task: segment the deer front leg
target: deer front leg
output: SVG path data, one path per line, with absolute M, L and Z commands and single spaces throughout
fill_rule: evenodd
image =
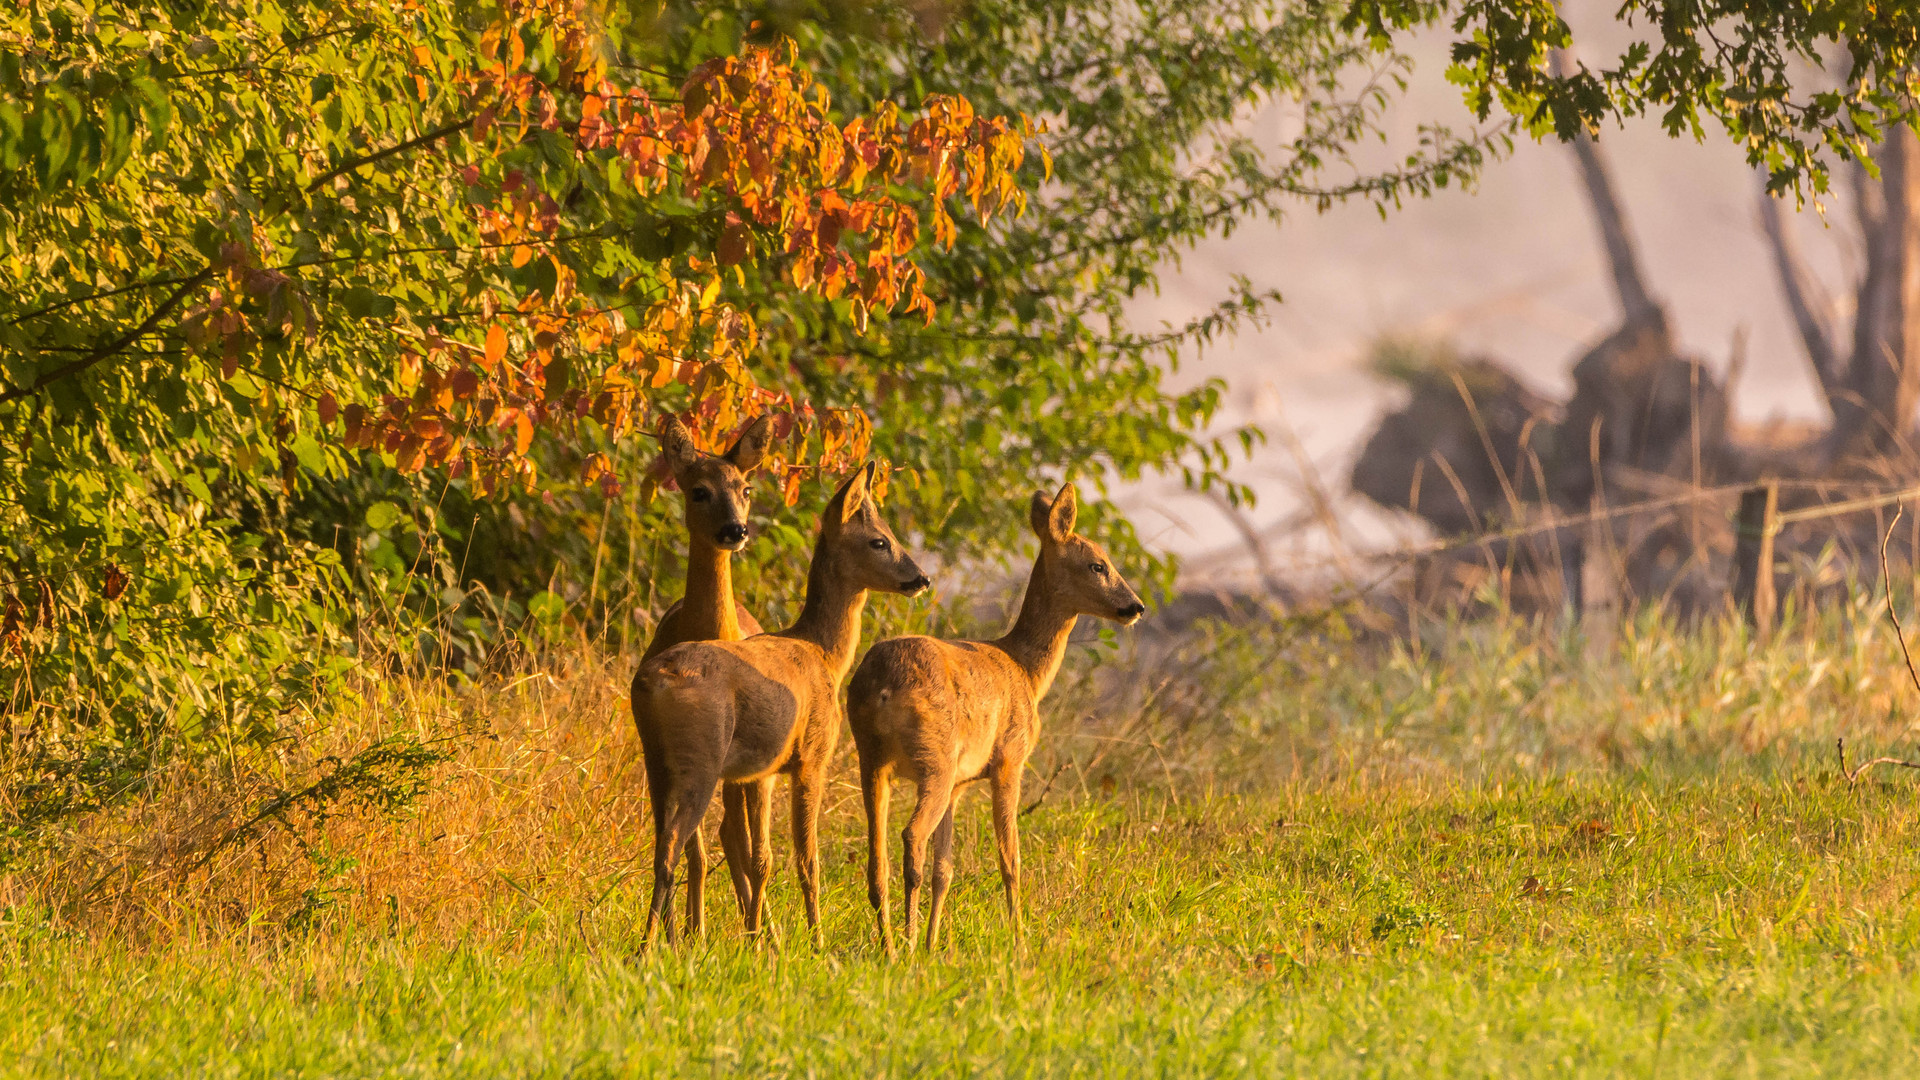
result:
M 823 762 L 820 766 L 804 767 L 793 775 L 791 812 L 796 866 L 804 901 L 806 917 L 817 949 L 824 947 L 824 936 L 819 921 L 819 861 L 817 825 L 824 792 L 825 769 Z
M 1010 922 L 1017 938 L 1022 930 L 1018 898 L 1020 871 L 1018 820 L 1023 765 L 1008 763 L 995 771 L 991 779 L 994 822 L 1001 873 Z
M 918 902 L 929 839 L 949 807 L 952 798 L 953 786 L 951 775 L 927 775 L 919 782 L 915 810 L 902 834 L 903 850 L 903 879 L 906 915 L 905 936 L 910 950 L 915 946 Z
M 875 911 L 880 939 L 888 958 L 896 955 L 890 920 L 888 889 L 888 857 L 886 831 L 890 797 L 891 769 L 885 766 L 869 769 L 863 762 L 861 770 L 861 781 L 867 828 L 868 849 L 867 872 L 868 898 Z
M 958 799 L 950 796 L 946 811 L 931 838 L 932 857 L 933 861 L 930 903 L 927 931 L 927 949 L 930 954 L 937 947 L 945 902 L 953 876 L 954 862 L 953 852 L 954 806 Z

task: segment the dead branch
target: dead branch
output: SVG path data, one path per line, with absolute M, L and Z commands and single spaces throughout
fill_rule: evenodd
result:
M 1880 558 L 1887 613 L 1896 631 L 1896 639 L 1899 643 L 1908 672 L 1916 690 L 1920 690 L 1920 672 L 1916 671 L 1892 597 L 1892 583 L 1887 552 L 1893 531 L 1904 512 L 1904 505 L 1899 505 L 1889 524 L 1880 547 Z
M 1833 301 L 1807 266 L 1789 230 L 1780 201 L 1766 191 L 1763 184 L 1760 194 L 1760 218 L 1790 311 L 1802 340 L 1804 350 L 1816 376 L 1815 382 L 1830 410 L 1836 388 L 1843 385 L 1845 375 L 1835 343 Z
M 1920 769 L 1920 762 L 1888 757 L 1880 757 L 1863 763 L 1850 771 L 1846 765 L 1846 757 L 1843 738 L 1836 739 L 1840 773 L 1850 785 L 1854 784 L 1862 773 L 1875 766 L 1885 764 L 1912 769 Z
M 1920 690 L 1920 672 L 1916 670 L 1892 596 L 1892 582 L 1887 551 L 1893 531 L 1904 511 L 1904 506 L 1899 506 L 1889 524 L 1880 546 L 1880 559 L 1887 614 L 1894 628 L 1910 678 L 1917 690 Z M 1847 769 L 1844 737 L 1836 739 L 1839 771 L 1851 786 L 1861 774 L 1878 765 L 1885 764 L 1907 769 L 1920 769 L 1920 762 L 1884 756 L 1863 763 L 1851 770 Z
M 1583 130 L 1572 142 L 1586 192 L 1598 225 L 1625 321 L 1629 324 L 1652 318 L 1659 312 L 1646 285 L 1623 210 L 1606 167 L 1591 136 Z M 1553 50 L 1551 61 L 1556 75 L 1568 74 L 1576 62 L 1565 50 Z

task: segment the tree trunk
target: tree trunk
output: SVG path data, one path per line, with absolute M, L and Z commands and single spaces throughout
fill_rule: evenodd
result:
M 1851 355 L 1843 390 L 1834 400 L 1835 425 L 1830 444 L 1833 455 L 1882 454 L 1905 448 L 1920 390 L 1920 284 L 1920 149 L 1911 130 L 1896 128 L 1876 156 L 1882 175 L 1880 185 L 1859 184 L 1859 214 L 1866 242 L 1866 269 L 1859 291 Z

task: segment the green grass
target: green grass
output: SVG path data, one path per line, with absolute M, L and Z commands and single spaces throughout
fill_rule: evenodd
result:
M 208 919 L 145 938 L 83 932 L 15 905 L 0 932 L 0 1071 L 16 1075 L 405 1076 L 625 1076 L 700 1072 L 834 1076 L 886 1074 L 1388 1076 L 1891 1076 L 1910 1071 L 1920 1033 L 1920 865 L 1913 777 L 1888 773 L 1848 788 L 1825 760 L 1805 760 L 1772 770 L 1705 778 L 1606 770 L 1515 781 L 1315 781 L 1240 797 L 1170 801 L 1144 794 L 1053 800 L 1025 819 L 1028 936 L 1017 943 L 1006 929 L 982 798 L 964 803 L 950 948 L 889 964 L 874 948 L 858 860 L 859 825 L 843 802 L 828 824 L 827 950 L 805 945 L 789 868 L 770 899 L 784 944 L 760 951 L 738 941 L 732 900 L 721 883 L 705 943 L 639 955 L 635 944 L 644 883 L 636 876 L 492 892 L 485 932 L 447 937 L 359 913 L 303 934 Z

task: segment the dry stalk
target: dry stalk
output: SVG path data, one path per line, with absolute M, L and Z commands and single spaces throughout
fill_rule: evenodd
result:
M 1911 680 L 1916 688 L 1920 691 L 1920 673 L 1916 670 L 1892 596 L 1892 580 L 1887 552 L 1892 533 L 1904 511 L 1904 506 L 1897 506 L 1895 515 L 1888 525 L 1880 546 L 1880 559 L 1887 614 L 1896 632 L 1896 636 Z M 1837 740 L 1838 763 L 1841 774 L 1851 786 L 1862 773 L 1877 765 L 1888 764 L 1903 768 L 1920 769 L 1920 762 L 1890 757 L 1880 757 L 1863 763 L 1851 771 L 1847 769 L 1844 737 Z

